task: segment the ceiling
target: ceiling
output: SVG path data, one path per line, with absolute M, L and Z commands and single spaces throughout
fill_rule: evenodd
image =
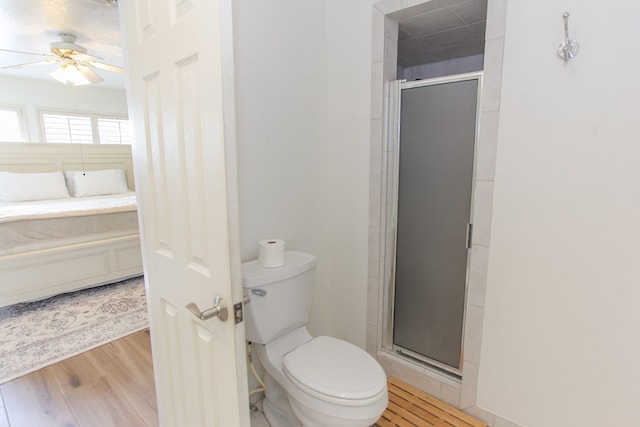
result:
M 486 12 L 487 8 L 487 0 L 433 0 L 391 15 L 399 21 L 398 65 L 405 67 L 443 61 L 460 57 L 482 54 L 484 50 Z
M 88 53 L 102 58 L 101 62 L 123 67 L 123 56 L 119 23 L 118 8 L 108 0 L 0 0 L 0 48 L 5 49 L 44 54 L 50 53 L 50 43 L 60 41 L 59 33 L 70 33 L 77 36 L 76 43 L 86 48 Z M 55 80 L 48 75 L 57 68 L 60 64 L 46 64 L 11 70 L 0 70 L 0 74 L 20 77 Z M 40 60 L 37 56 L 11 53 L 0 51 L 0 68 L 5 66 L 33 62 Z M 99 83 L 100 87 L 124 88 L 124 75 L 97 69 L 104 82 Z
M 49 53 L 50 43 L 59 40 L 59 32 L 77 35 L 77 43 L 87 48 L 88 52 L 101 58 L 108 64 L 123 66 L 123 56 L 117 4 L 117 0 L 0 0 L 0 48 L 35 53 Z M 487 0 L 433 0 L 391 15 L 399 21 L 398 64 L 404 67 L 442 61 L 455 58 L 483 53 Z M 4 71 L 1 67 L 38 61 L 38 56 L 0 52 L 0 70 L 0 74 L 28 78 L 53 79 L 48 75 L 60 65 L 48 64 Z M 122 74 L 98 70 L 104 81 L 99 86 L 124 89 L 124 78 Z

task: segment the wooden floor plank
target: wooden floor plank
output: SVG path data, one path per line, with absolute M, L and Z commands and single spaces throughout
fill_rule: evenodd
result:
M 105 369 L 97 363 L 94 360 L 90 355 L 93 352 L 85 352 L 61 361 L 46 368 L 53 373 L 60 387 L 65 394 L 85 384 L 90 384 L 97 379 L 105 375 L 106 373 Z
M 70 427 L 78 425 L 52 372 L 46 368 L 6 383 L 0 386 L 9 422 L 12 427 L 52 426 Z
M 106 369 L 120 391 L 147 425 L 154 426 L 159 424 L 155 391 L 155 386 L 153 374 L 153 366 L 148 351 L 133 338 L 132 339 L 119 341 L 103 348 L 92 354 L 100 365 Z
M 146 427 L 147 425 L 138 415 L 134 408 L 132 407 L 114 383 L 108 376 L 102 376 L 89 384 L 85 384 L 70 391 L 67 395 L 69 399 L 69 404 L 80 426 L 121 427 L 121 426 L 140 427 Z
M 27 375 L 0 386 L 0 427 L 42 427 L 147 426 L 158 427 L 158 420 L 149 334 L 148 330 L 138 332 Z M 3 419 L 6 410 L 7 417 Z M 3 398 L 5 403 L 2 409 Z

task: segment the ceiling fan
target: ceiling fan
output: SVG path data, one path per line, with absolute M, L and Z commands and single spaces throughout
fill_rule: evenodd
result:
M 36 53 L 4 49 L 0 49 L 0 51 L 45 57 L 39 61 L 6 66 L 1 69 L 16 69 L 39 65 L 55 63 L 59 63 L 62 65 L 50 75 L 63 83 L 70 83 L 76 85 L 94 83 L 99 83 L 104 80 L 94 69 L 94 67 L 106 71 L 122 73 L 124 68 L 100 62 L 102 58 L 88 53 L 86 48 L 74 42 L 78 39 L 75 35 L 67 33 L 60 33 L 61 42 L 51 42 L 50 47 L 51 53 Z

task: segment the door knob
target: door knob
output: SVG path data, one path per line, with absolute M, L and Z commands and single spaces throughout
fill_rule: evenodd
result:
M 195 303 L 190 303 L 185 307 L 197 317 L 202 320 L 207 320 L 213 317 L 218 317 L 222 321 L 226 321 L 228 317 L 228 310 L 225 302 L 220 296 L 216 296 L 215 298 L 213 307 L 207 309 L 202 312 Z

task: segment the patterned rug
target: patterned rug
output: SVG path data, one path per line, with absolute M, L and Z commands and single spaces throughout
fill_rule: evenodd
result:
M 148 327 L 147 311 L 143 276 L 125 281 L 52 297 L 45 300 L 18 304 L 0 309 L 0 384 L 59 361 L 104 344 Z

